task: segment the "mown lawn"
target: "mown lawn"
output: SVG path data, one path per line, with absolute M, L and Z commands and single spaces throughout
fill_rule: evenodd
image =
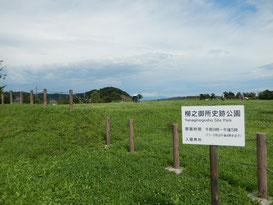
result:
M 67 105 L 49 106 L 45 108 L 40 105 L 0 105 L 0 204 L 210 204 L 210 189 L 209 150 L 208 146 L 194 145 L 182 145 L 180 132 L 180 146 L 186 150 L 180 152 L 180 164 L 185 168 L 179 176 L 164 169 L 172 165 L 172 148 L 164 145 L 172 145 L 172 136 L 171 127 L 172 123 L 178 123 L 181 129 L 181 105 L 206 105 L 212 103 L 208 101 L 159 101 L 157 102 L 122 103 L 76 105 L 71 113 Z M 219 160 L 220 178 L 220 198 L 221 204 L 256 204 L 247 197 L 248 193 L 257 191 L 257 171 L 255 167 L 229 163 Z M 255 139 L 257 132 L 265 132 L 269 141 L 273 142 L 273 101 L 213 101 L 214 104 L 245 105 L 246 133 L 246 138 Z M 251 164 L 256 163 L 256 142 L 247 140 L 246 147 L 219 147 L 219 157 Z M 129 135 L 128 122 L 129 118 L 134 118 L 135 144 L 136 153 L 128 153 L 129 145 Z M 105 119 L 108 115 L 111 119 L 111 146 L 105 147 Z M 273 196 L 273 175 L 268 172 L 268 187 L 269 195 Z M 268 167 L 273 167 L 273 147 L 268 145 Z M 150 127 L 167 128 L 165 129 L 156 129 Z

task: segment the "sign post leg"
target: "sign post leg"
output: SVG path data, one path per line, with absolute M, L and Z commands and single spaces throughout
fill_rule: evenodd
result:
M 212 205 L 218 205 L 220 204 L 219 197 L 219 181 L 218 164 L 218 154 L 217 150 L 218 150 L 216 145 L 210 145 L 210 166 L 211 184 L 211 199 Z
M 267 199 L 268 192 L 267 181 L 267 158 L 266 139 L 266 134 L 262 133 L 257 133 L 257 170 L 258 186 L 258 190 L 261 195 L 262 198 Z

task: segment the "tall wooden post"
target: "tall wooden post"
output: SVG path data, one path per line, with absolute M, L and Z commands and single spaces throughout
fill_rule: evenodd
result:
M 130 148 L 130 152 L 134 152 L 134 130 L 133 123 L 133 119 L 130 119 L 129 122 L 129 136 Z
M 264 133 L 258 133 L 256 134 L 257 138 L 257 174 L 258 186 L 258 190 L 261 195 L 262 198 L 267 199 L 267 193 L 268 195 L 267 186 L 267 157 L 266 138 L 266 134 Z
M 10 104 L 13 104 L 13 94 L 11 90 L 10 93 Z
M 20 91 L 20 104 L 23 104 L 23 93 L 24 92 Z
M 33 105 L 33 90 L 30 90 L 30 104 Z
M 5 103 L 4 100 L 4 93 L 2 91 L 1 98 L 1 103 L 4 104 Z
M 175 169 L 179 169 L 180 168 L 179 153 L 179 143 L 178 130 L 178 126 L 177 124 L 173 124 L 172 126 L 173 136 L 173 164 L 174 162 L 173 166 Z
M 211 199 L 212 205 L 218 205 L 220 204 L 219 197 L 219 181 L 218 164 L 218 153 L 217 146 L 215 145 L 210 145 L 210 166 L 211 184 Z
M 108 116 L 106 119 L 106 145 L 110 145 L 110 119 Z
M 46 107 L 47 105 L 47 89 L 44 89 L 43 92 L 43 106 Z
M 72 112 L 73 108 L 73 90 L 69 90 L 69 98 L 70 106 L 69 107 Z

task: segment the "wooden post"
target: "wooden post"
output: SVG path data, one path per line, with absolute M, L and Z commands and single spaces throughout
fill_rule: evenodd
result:
M 174 162 L 173 166 L 175 169 L 179 169 L 180 168 L 179 153 L 179 143 L 178 130 L 178 126 L 177 124 L 173 124 L 172 126 L 173 136 L 173 164 Z
M 30 90 L 30 104 L 33 105 L 33 90 Z
M 218 205 L 220 204 L 219 197 L 219 182 L 218 163 L 218 159 L 217 146 L 215 145 L 210 145 L 210 166 L 211 184 L 211 199 L 212 205 Z
M 130 119 L 129 122 L 129 136 L 130 148 L 130 152 L 134 152 L 134 130 L 133 123 L 133 119 Z
M 23 104 L 23 94 L 21 90 L 20 93 L 20 104 Z
M 71 112 L 73 109 L 73 90 L 69 90 L 69 96 L 70 106 L 69 107 Z
M 2 91 L 1 98 L 1 103 L 4 104 L 4 93 Z
M 106 119 L 106 145 L 110 145 L 110 119 L 108 116 Z
M 10 93 L 10 104 L 13 104 L 13 94 L 11 90 Z
M 47 105 L 47 89 L 44 89 L 43 92 L 43 106 L 46 107 Z
M 261 193 L 261 197 L 265 199 L 267 199 L 267 158 L 266 138 L 266 134 L 264 133 L 258 133 L 256 134 L 257 138 L 257 171 L 258 189 L 260 195 Z

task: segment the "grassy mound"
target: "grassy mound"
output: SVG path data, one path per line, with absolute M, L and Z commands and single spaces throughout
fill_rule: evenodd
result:
M 205 105 L 211 103 L 207 101 L 164 101 L 160 102 L 122 103 L 87 105 L 74 105 L 74 111 L 70 112 L 67 106 L 49 106 L 44 108 L 40 105 L 0 105 L 0 204 L 210 204 L 209 146 L 193 145 L 182 145 L 180 132 L 180 146 L 186 149 L 180 152 L 180 163 L 184 168 L 183 173 L 178 176 L 165 170 L 165 167 L 172 166 L 172 148 L 165 145 L 172 145 L 171 123 L 178 123 L 181 128 L 181 105 Z M 257 190 L 256 168 L 252 167 L 229 163 L 219 160 L 220 174 L 220 200 L 222 204 L 256 204 L 247 197 L 248 193 Z M 232 101 L 218 102 L 212 104 L 245 104 L 246 132 L 246 138 L 255 139 L 256 132 L 265 132 L 269 141 L 273 142 L 273 101 Z M 219 147 L 219 157 L 251 164 L 256 163 L 256 141 L 246 141 L 246 147 Z M 129 118 L 134 118 L 135 142 L 135 153 L 128 153 L 129 145 L 129 135 L 128 122 Z M 105 119 L 108 115 L 111 119 L 111 145 L 105 148 Z M 273 168 L 273 147 L 268 145 L 268 166 Z M 273 196 L 273 175 L 268 172 L 268 193 Z

